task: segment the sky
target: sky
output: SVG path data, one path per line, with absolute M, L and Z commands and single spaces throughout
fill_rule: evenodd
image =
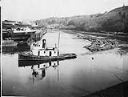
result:
M 3 0 L 1 1 L 2 9 L 2 19 L 17 20 L 36 20 L 51 17 L 66 17 L 78 15 L 87 15 L 99 13 L 102 13 L 106 11 L 109 11 L 115 8 L 123 6 L 123 4 L 128 5 L 128 0 Z

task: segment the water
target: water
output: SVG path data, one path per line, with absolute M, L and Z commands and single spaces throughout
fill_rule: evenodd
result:
M 122 55 L 118 54 L 118 49 L 111 50 L 93 54 L 90 54 L 88 50 L 82 47 L 90 43 L 88 40 L 76 39 L 76 36 L 72 34 L 68 34 L 61 31 L 60 42 L 60 53 L 76 53 L 78 58 L 74 59 L 66 60 L 57 62 L 37 64 L 33 66 L 20 66 L 24 63 L 22 63 L 19 66 L 18 59 L 18 55 L 17 53 L 13 54 L 3 54 L 2 57 L 2 84 L 3 92 L 2 90 L 3 95 L 24 95 L 38 97 L 76 97 L 88 94 L 105 88 L 122 82 L 128 80 L 127 73 L 128 75 L 128 54 Z M 54 31 L 52 33 L 48 33 L 43 37 L 47 39 L 47 46 L 52 47 L 58 42 L 58 32 Z M 36 73 L 33 71 L 38 71 L 38 74 L 34 74 Z M 32 63 L 25 63 L 26 65 Z M 94 58 L 92 61 L 92 57 Z

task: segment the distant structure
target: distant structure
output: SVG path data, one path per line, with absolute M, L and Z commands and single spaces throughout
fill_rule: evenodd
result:
M 123 7 L 125 7 L 125 4 L 123 2 Z
M 2 22 L 2 37 L 3 35 L 2 39 L 5 40 L 9 39 L 17 41 L 27 41 L 29 37 L 35 33 L 37 31 L 31 30 L 31 25 L 29 24 L 24 23 L 20 21 L 5 20 L 3 21 Z
M 23 27 L 21 28 L 31 27 L 31 25 L 23 23 L 20 21 L 13 21 L 9 20 L 6 20 L 2 21 L 2 28 L 5 29 L 13 29 L 20 28 Z

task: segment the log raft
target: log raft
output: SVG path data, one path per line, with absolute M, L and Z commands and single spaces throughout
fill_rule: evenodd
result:
M 91 45 L 87 46 L 84 46 L 84 48 L 85 48 L 92 52 L 103 51 L 116 48 L 117 46 L 118 48 L 118 44 L 117 41 L 109 39 L 98 39 L 94 41 L 92 41 Z

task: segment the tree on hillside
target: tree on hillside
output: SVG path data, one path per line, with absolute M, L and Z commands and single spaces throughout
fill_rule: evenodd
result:
M 123 5 L 123 11 L 121 12 L 120 10 L 119 15 L 120 16 L 123 23 L 123 31 L 124 33 L 128 33 L 128 25 L 127 18 L 126 14 L 124 10 L 125 10 L 125 5 Z

